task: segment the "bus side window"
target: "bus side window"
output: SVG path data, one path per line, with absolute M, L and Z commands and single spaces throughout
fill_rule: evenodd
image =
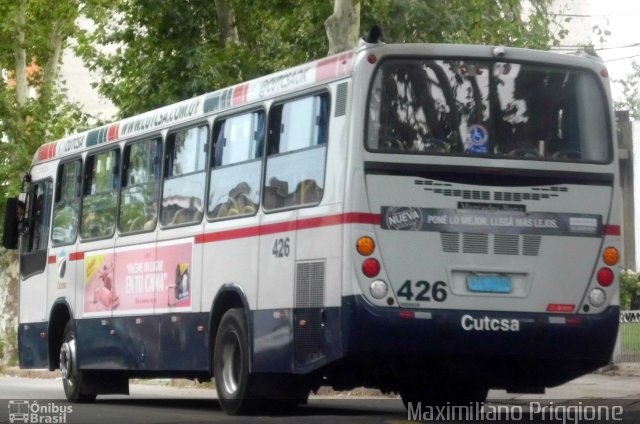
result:
M 81 237 L 85 239 L 108 237 L 112 236 L 115 230 L 117 199 L 119 184 L 119 169 L 120 151 L 114 149 L 86 157 L 85 173 L 82 203 Z
M 328 133 L 329 99 L 327 94 L 321 94 L 298 99 L 282 104 L 274 106 L 271 111 L 269 123 L 266 173 L 263 205 L 266 210 L 270 210 L 318 204 L 323 196 L 324 188 L 326 148 Z
M 118 229 L 120 233 L 148 231 L 154 230 L 157 222 L 160 175 L 160 168 L 162 153 L 162 143 L 160 138 L 136 142 L 125 147 L 123 159 L 123 186 L 120 197 L 120 206 L 118 222 Z
M 225 119 L 216 123 L 213 140 L 214 144 L 210 175 L 210 188 L 207 212 L 210 219 L 219 219 L 251 215 L 255 214 L 258 208 L 260 193 L 260 180 L 262 172 L 262 149 L 265 134 L 265 115 L 263 111 L 257 111 Z
M 22 244 L 22 249 L 23 253 L 27 253 L 39 251 L 46 251 L 48 246 L 49 229 L 51 213 L 52 187 L 53 185 L 51 179 L 33 184 L 33 188 L 31 200 L 31 210 L 28 215 L 30 223 L 28 233 L 24 235 L 27 239 Z
M 63 163 L 59 166 L 56 182 L 55 195 L 55 201 L 53 211 L 53 218 L 52 241 L 55 246 L 64 245 L 74 243 L 77 237 L 80 206 L 81 184 L 81 174 L 82 164 L 80 159 L 69 162 Z
M 172 133 L 168 136 L 167 149 L 165 155 L 164 181 L 162 196 L 162 207 L 160 215 L 161 225 L 166 227 L 200 223 L 203 215 L 206 175 L 205 170 L 207 149 L 208 129 L 206 124 Z

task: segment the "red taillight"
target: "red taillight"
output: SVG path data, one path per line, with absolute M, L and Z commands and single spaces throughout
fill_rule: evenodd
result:
M 372 54 L 368 56 L 367 59 L 370 64 L 375 64 L 377 61 L 377 57 L 374 55 Z
M 375 277 L 379 274 L 380 270 L 380 264 L 377 259 L 372 258 L 368 258 L 370 259 L 365 260 L 362 265 L 362 270 L 365 276 L 371 278 Z
M 597 276 L 597 280 L 600 285 L 604 287 L 608 287 L 609 286 L 613 283 L 614 279 L 614 274 L 612 270 L 608 268 L 602 268 L 598 271 Z

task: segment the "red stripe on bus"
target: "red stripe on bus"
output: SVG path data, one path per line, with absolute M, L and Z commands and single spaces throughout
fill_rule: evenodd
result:
M 357 223 L 378 225 L 381 221 L 380 214 L 358 213 L 347 213 L 336 215 L 308 218 L 296 220 L 237 229 L 206 233 L 195 237 L 195 243 L 207 243 L 235 239 L 299 230 L 323 227 L 336 225 Z
M 55 264 L 57 261 L 56 256 L 48 256 L 48 264 Z
M 319 61 L 316 68 L 316 81 L 322 81 L 334 78 L 340 75 L 348 74 L 352 68 L 352 62 L 353 56 L 351 52 L 335 56 Z
M 620 225 L 604 225 L 603 228 L 603 234 L 606 235 L 612 235 L 617 236 L 621 235 L 621 229 Z
M 84 259 L 84 252 L 74 252 L 69 255 L 69 258 L 71 261 L 82 260 Z

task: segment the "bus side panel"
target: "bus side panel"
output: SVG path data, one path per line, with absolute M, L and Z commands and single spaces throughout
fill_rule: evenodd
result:
M 20 368 L 27 369 L 48 368 L 48 356 L 47 341 L 46 337 L 42 337 L 43 334 L 46 334 L 48 326 L 46 322 L 38 322 L 36 323 L 20 324 L 18 328 L 19 362 Z
M 45 334 L 48 330 L 48 317 L 45 315 L 49 309 L 46 304 L 47 298 L 47 273 L 45 268 L 45 272 L 40 273 L 21 281 L 19 286 L 20 294 L 19 325 L 18 334 L 19 356 L 20 368 L 48 368 L 47 338 L 40 335 L 41 333 Z
M 160 331 L 160 349 L 158 349 L 159 361 L 162 370 L 194 370 L 209 371 L 209 344 L 207 338 L 207 333 L 204 329 L 209 319 L 209 312 L 200 313 L 180 313 L 164 314 L 156 317 Z M 198 328 L 203 328 L 199 332 Z

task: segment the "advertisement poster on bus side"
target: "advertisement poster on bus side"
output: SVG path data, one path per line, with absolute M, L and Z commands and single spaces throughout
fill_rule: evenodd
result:
M 172 246 L 154 247 L 110 253 L 86 253 L 85 258 L 84 288 L 84 314 L 100 314 L 111 311 L 120 313 L 137 312 L 152 312 L 154 308 L 159 309 L 178 307 L 191 307 L 191 286 L 190 281 L 192 250 L 192 243 Z

